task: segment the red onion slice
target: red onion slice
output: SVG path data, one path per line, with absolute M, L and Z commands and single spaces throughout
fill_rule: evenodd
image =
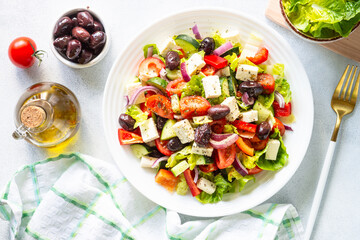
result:
M 213 148 L 216 149 L 224 149 L 230 146 L 236 142 L 236 140 L 240 137 L 236 134 L 231 134 L 230 136 L 225 139 L 220 141 L 216 141 L 212 139 L 210 139 L 210 143 Z
M 183 120 L 184 118 L 180 115 L 174 115 L 174 119 L 179 120 Z
M 220 134 L 212 133 L 211 138 L 212 139 L 216 141 L 220 141 L 225 139 L 229 137 L 231 134 L 232 136 L 232 133 L 224 134 Z
M 151 47 L 148 47 L 147 52 L 147 58 L 154 56 L 153 55 L 153 46 L 149 46 Z
M 256 100 L 252 97 L 249 97 L 248 93 L 246 91 L 242 96 L 242 100 L 245 104 L 247 106 L 253 105 L 255 101 Z
M 192 28 L 192 30 L 194 34 L 196 39 L 201 40 L 202 38 L 198 29 L 198 27 L 196 23 Z
M 226 42 L 226 43 L 222 45 L 213 51 L 213 54 L 219 56 L 221 55 L 232 48 L 233 48 L 233 46 L 231 42 Z
M 277 91 L 275 91 L 275 100 L 279 103 L 279 107 L 282 108 L 284 108 L 285 104 L 285 101 L 283 96 Z
M 194 183 L 197 183 L 199 175 L 199 172 L 197 167 L 195 166 L 194 170 L 195 174 L 194 179 Z
M 236 171 L 243 176 L 246 176 L 248 173 L 247 169 L 242 165 L 239 159 L 239 155 L 241 154 L 236 154 L 235 161 L 234 160 L 233 165 Z
M 146 91 L 152 91 L 156 93 L 156 94 L 160 94 L 163 95 L 163 93 L 157 88 L 153 86 L 144 86 L 139 88 L 138 88 L 131 97 L 129 101 L 129 104 L 127 105 L 131 105 L 135 104 L 136 101 L 140 94 Z
M 191 79 L 187 72 L 186 67 L 186 63 L 184 62 L 182 63 L 181 63 L 180 67 L 181 73 L 185 82 L 189 82 Z
M 168 160 L 169 157 L 168 156 L 164 156 L 159 158 L 152 164 L 152 168 L 157 168 L 158 167 L 160 162 L 167 160 Z
M 129 97 L 127 96 L 123 97 L 125 98 L 126 108 L 129 104 Z
M 286 130 L 290 131 L 294 131 L 290 126 L 283 124 Z

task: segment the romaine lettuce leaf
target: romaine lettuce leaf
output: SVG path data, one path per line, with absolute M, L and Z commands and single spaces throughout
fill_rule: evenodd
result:
M 233 187 L 231 183 L 224 179 L 222 175 L 220 173 L 215 176 L 214 180 L 215 186 L 216 184 L 216 189 L 214 193 L 210 195 L 203 191 L 197 196 L 196 195 L 197 200 L 204 204 L 209 203 L 215 203 L 221 201 L 223 197 L 223 194 L 229 192 L 232 188 Z
M 182 160 L 186 159 L 191 153 L 192 146 L 191 148 L 190 144 L 189 146 L 187 146 L 181 150 L 172 154 L 167 161 L 166 168 L 170 168 L 175 166 L 176 165 Z
M 242 164 L 248 169 L 251 169 L 255 167 L 257 162 L 261 156 L 263 156 L 266 151 L 267 151 L 267 147 L 266 146 L 263 150 L 259 151 L 255 151 L 255 152 L 254 156 L 245 156 L 245 157 L 241 159 Z
M 200 158 L 204 157 L 202 155 L 194 154 L 190 154 L 188 157 L 188 165 L 189 163 L 190 167 L 189 166 L 190 170 L 193 170 L 199 160 L 199 158 Z
M 233 72 L 234 71 L 236 70 L 239 63 L 239 59 L 240 60 L 234 52 L 232 55 L 228 55 L 224 57 L 230 64 L 230 68 Z
M 274 91 L 273 93 L 264 95 L 260 95 L 258 96 L 257 101 L 261 103 L 265 108 L 269 109 L 272 105 L 274 101 Z
M 216 32 L 212 37 L 214 39 L 215 43 L 215 49 L 224 44 L 225 42 L 226 44 L 226 39 L 225 39 L 222 37 L 221 36 L 219 33 L 220 32 Z
M 130 105 L 132 106 L 128 107 L 125 113 L 129 115 L 136 121 L 134 125 L 134 128 L 136 128 L 140 125 L 138 124 L 144 121 L 147 120 L 148 117 L 146 113 L 145 113 L 136 105 Z
M 273 75 L 277 75 L 281 78 L 284 78 L 284 64 L 283 64 L 277 63 L 279 64 L 274 64 L 272 67 L 272 73 Z
M 239 133 L 236 127 L 230 124 L 226 124 L 225 126 L 224 124 L 224 133 L 234 133 L 239 134 Z
M 202 81 L 203 76 L 197 75 L 193 75 L 190 81 L 186 83 L 185 87 L 182 89 L 182 93 L 181 98 L 185 97 L 186 96 L 191 96 L 196 95 L 201 96 L 205 96 L 204 90 L 203 86 Z
M 148 50 L 149 47 L 153 47 L 153 54 L 159 54 L 159 51 L 156 44 L 148 44 L 143 47 L 144 57 L 147 58 Z
M 258 167 L 264 170 L 268 170 L 275 171 L 280 169 L 286 164 L 288 159 L 288 155 L 286 151 L 286 148 L 284 144 L 278 128 L 274 128 L 274 133 L 269 137 L 272 139 L 279 139 L 280 143 L 280 147 L 277 155 L 277 159 L 275 161 L 271 160 L 267 160 L 265 159 L 265 155 L 262 155 L 256 163 Z
M 290 89 L 290 85 L 287 81 L 286 79 L 282 78 L 275 80 L 276 84 L 276 91 L 277 91 L 283 96 L 286 103 L 290 102 L 291 100 L 292 94 Z
M 228 180 L 233 183 L 234 179 L 238 181 L 239 188 L 239 192 L 242 191 L 248 181 L 253 180 L 255 181 L 255 177 L 253 175 L 249 175 L 243 176 L 239 173 L 236 171 L 234 167 L 232 167 L 227 169 L 228 173 Z

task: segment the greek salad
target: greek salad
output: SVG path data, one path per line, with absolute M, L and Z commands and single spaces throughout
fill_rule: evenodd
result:
M 193 34 L 180 34 L 168 39 L 163 45 L 149 44 L 143 47 L 144 58 L 139 66 L 138 75 L 127 84 L 126 108 L 124 113 L 120 114 L 118 136 L 121 145 L 129 145 L 136 157 L 140 159 L 140 167 L 154 169 L 155 181 L 171 192 L 175 191 L 183 196 L 190 192 L 200 203 L 215 203 L 221 201 L 224 194 L 242 190 L 247 182 L 255 179 L 254 175 L 264 171 L 275 171 L 284 167 L 289 158 L 282 138 L 287 131 L 292 131 L 291 127 L 283 124 L 294 122 L 294 117 L 291 112 L 291 95 L 290 86 L 284 75 L 284 65 L 280 63 L 272 64 L 268 61 L 269 50 L 264 46 L 262 36 L 252 33 L 246 42 L 242 41 L 240 31 L 215 32 L 203 39 L 196 24 L 192 29 Z

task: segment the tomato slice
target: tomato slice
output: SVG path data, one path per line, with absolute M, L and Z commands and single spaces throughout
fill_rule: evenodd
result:
M 208 110 L 211 106 L 211 104 L 204 98 L 200 96 L 189 96 L 182 98 L 180 101 L 180 111 L 183 118 L 191 118 L 195 116 L 201 116 L 206 115 Z
M 268 59 L 268 50 L 264 47 L 261 48 L 260 47 L 257 53 L 256 53 L 254 57 L 247 57 L 247 59 L 251 61 L 253 63 L 257 65 L 258 65 L 264 62 Z
M 260 140 L 256 134 L 253 138 L 249 139 L 250 143 L 251 141 L 251 145 L 254 149 L 254 150 L 258 151 L 263 150 L 266 146 L 268 142 L 269 138 L 263 139 L 265 140 Z
M 160 153 L 161 153 L 167 156 L 171 156 L 174 152 L 170 151 L 167 147 L 167 145 L 168 141 L 163 141 L 158 138 L 159 139 L 155 139 L 155 144 Z
M 139 68 L 139 77 L 142 81 L 146 81 L 151 78 L 156 77 L 158 77 L 162 68 L 165 68 L 165 64 L 159 59 L 154 57 L 150 57 L 145 59 L 140 63 Z
M 199 165 L 199 168 L 202 172 L 207 173 L 212 172 L 218 170 L 218 168 L 216 164 L 214 163 L 206 165 Z
M 247 143 L 247 140 L 246 140 L 241 137 L 240 136 L 236 142 L 237 146 L 239 147 L 241 151 L 250 156 L 253 156 L 254 154 L 254 148 L 252 148 L 251 144 Z
M 215 74 L 216 70 L 216 68 L 208 64 L 204 66 L 201 70 L 201 72 L 205 74 L 207 76 L 211 76 Z
M 233 125 L 240 130 L 241 130 L 254 133 L 256 132 L 257 125 L 255 124 L 249 123 L 242 121 L 238 120 L 234 120 L 236 121 L 232 122 Z
M 156 182 L 168 190 L 168 191 L 173 192 L 178 182 L 178 178 L 174 176 L 172 172 L 164 169 L 160 169 L 158 173 L 156 174 L 155 178 L 155 182 Z
M 290 116 L 291 114 L 291 102 L 285 104 L 284 108 L 280 108 L 279 103 L 276 101 L 273 102 L 274 113 L 275 117 L 283 117 Z
M 146 106 L 145 102 L 141 103 L 140 104 L 140 109 L 149 116 L 152 116 L 152 113 L 150 109 Z
M 217 150 L 218 156 L 219 157 L 215 159 L 217 166 L 220 169 L 224 169 L 228 167 L 234 162 L 236 153 L 236 147 L 234 144 L 224 149 L 219 149 Z
M 146 102 L 146 106 L 158 115 L 165 118 L 172 119 L 174 118 L 174 114 L 171 107 L 171 103 L 169 99 L 166 97 L 162 95 L 154 95 L 147 98 Z
M 175 94 L 176 94 L 180 97 L 179 98 L 181 97 L 182 89 L 185 87 L 186 83 L 182 78 L 180 78 L 173 81 L 169 82 L 166 88 L 167 95 L 170 97 Z
M 280 134 L 282 137 L 285 133 L 285 127 L 281 121 L 277 118 L 275 118 L 275 122 L 273 126 L 273 129 L 278 128 L 280 132 Z
M 259 75 L 258 73 L 257 79 L 258 83 L 262 85 L 263 89 L 264 89 L 263 94 L 270 94 L 274 92 L 275 88 L 275 81 L 274 77 L 271 74 L 261 73 Z
M 184 176 L 187 183 L 189 187 L 191 192 L 194 197 L 200 194 L 201 192 L 196 185 L 191 174 L 191 173 L 190 169 L 186 169 L 184 172 Z
M 228 62 L 225 58 L 220 57 L 216 55 L 206 55 L 204 58 L 204 60 L 207 64 L 212 66 L 217 69 L 219 69 L 223 68 L 227 66 Z
M 125 145 L 137 143 L 143 143 L 143 141 L 142 137 L 132 132 L 127 131 L 123 129 L 119 128 L 118 131 L 118 137 L 120 144 L 121 145 Z
M 253 167 L 255 168 L 249 169 L 248 168 L 248 173 L 249 175 L 253 175 L 261 172 L 262 171 L 264 170 L 262 169 L 257 166 Z

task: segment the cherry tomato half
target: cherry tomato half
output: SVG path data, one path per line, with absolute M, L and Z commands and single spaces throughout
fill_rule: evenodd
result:
M 211 76 L 215 74 L 216 70 L 216 68 L 212 66 L 207 64 L 207 65 L 204 66 L 201 70 L 201 72 L 207 76 Z
M 204 98 L 200 96 L 189 96 L 182 98 L 180 101 L 180 111 L 183 118 L 191 118 L 195 116 L 201 116 L 206 115 L 208 110 L 211 106 L 211 104 Z
M 165 64 L 159 59 L 154 57 L 148 57 L 141 62 L 139 66 L 139 77 L 142 81 L 146 81 L 151 78 L 155 77 L 159 77 L 161 69 L 165 68 Z
M 275 89 L 275 81 L 274 77 L 270 74 L 263 73 L 259 73 L 257 79 L 258 83 L 261 84 L 264 90 L 263 94 L 271 94 Z
M 171 103 L 169 99 L 166 97 L 162 95 L 154 95 L 147 98 L 146 102 L 146 106 L 158 115 L 165 118 L 172 119 L 174 118 L 174 114 L 171 107 Z
M 236 153 L 236 148 L 235 144 L 232 145 L 224 149 L 219 149 L 217 150 L 218 156 L 218 158 L 215 158 L 216 164 L 219 169 L 224 169 L 228 167 L 234 162 Z
M 163 141 L 158 138 L 159 139 L 155 139 L 155 144 L 160 153 L 161 153 L 167 156 L 170 156 L 174 153 L 168 149 L 167 146 L 168 141 Z
M 248 57 L 246 58 L 255 64 L 258 65 L 264 62 L 268 59 L 268 51 L 265 47 L 261 47 L 263 48 L 260 48 L 254 57 Z
M 264 170 L 262 169 L 257 166 L 253 167 L 255 168 L 249 169 L 248 168 L 248 173 L 249 175 L 253 175 L 261 172 L 262 171 Z
M 173 81 L 169 82 L 166 88 L 166 91 L 169 97 L 170 97 L 175 94 L 176 94 L 180 97 L 179 98 L 181 97 L 182 89 L 185 87 L 186 83 L 182 78 L 180 78 Z
M 203 172 L 207 173 L 212 172 L 218 170 L 218 168 L 216 164 L 214 163 L 206 165 L 199 165 L 199 169 Z
M 285 127 L 281 121 L 279 119 L 275 118 L 275 122 L 273 126 L 273 129 L 278 128 L 280 132 L 280 134 L 282 137 L 285 133 Z

